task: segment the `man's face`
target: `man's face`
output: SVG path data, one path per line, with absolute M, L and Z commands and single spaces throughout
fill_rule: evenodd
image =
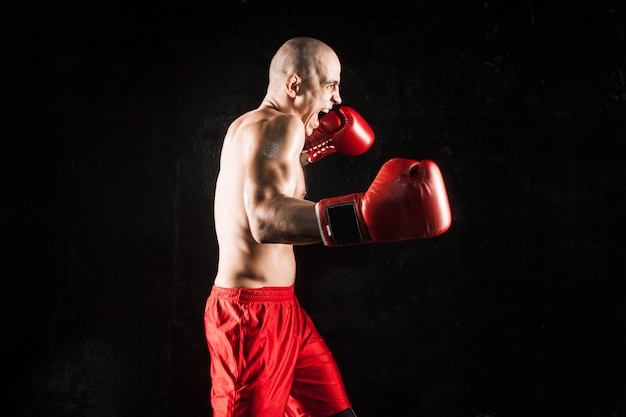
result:
M 319 126 L 319 121 L 320 113 L 326 113 L 331 110 L 333 106 L 341 103 L 341 98 L 339 90 L 341 67 L 340 63 L 336 55 L 328 53 L 324 58 L 317 69 L 317 75 L 309 78 L 303 81 L 304 98 L 306 107 L 306 112 L 303 120 L 305 124 L 306 134 L 310 135 L 313 130 Z

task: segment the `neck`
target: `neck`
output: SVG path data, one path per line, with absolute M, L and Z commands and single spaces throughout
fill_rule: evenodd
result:
M 261 107 L 265 107 L 270 108 L 281 112 L 280 107 L 276 101 L 269 97 L 265 97 L 260 106 Z

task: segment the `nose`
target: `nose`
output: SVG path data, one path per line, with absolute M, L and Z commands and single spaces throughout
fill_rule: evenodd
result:
M 342 100 L 339 91 L 339 86 L 336 86 L 336 87 L 331 98 L 332 102 L 333 100 L 334 105 L 338 105 L 341 104 Z

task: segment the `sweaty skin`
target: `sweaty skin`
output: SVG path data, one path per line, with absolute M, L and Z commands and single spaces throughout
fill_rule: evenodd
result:
M 219 250 L 218 272 L 214 284 L 226 288 L 242 287 L 257 288 L 268 286 L 289 286 L 295 282 L 296 265 L 293 249 L 294 245 L 318 243 L 321 239 L 315 212 L 315 203 L 304 199 L 306 192 L 303 169 L 307 155 L 302 153 L 306 136 L 319 126 L 318 113 L 329 111 L 333 106 L 341 103 L 339 88 L 341 66 L 334 51 L 321 42 L 304 38 L 298 48 L 287 45 L 276 54 L 270 66 L 270 78 L 266 96 L 259 107 L 241 116 L 231 124 L 224 139 L 216 188 L 214 213 Z

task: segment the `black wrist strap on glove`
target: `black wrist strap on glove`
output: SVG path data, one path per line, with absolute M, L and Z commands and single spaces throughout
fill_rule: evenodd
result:
M 363 239 L 360 229 L 357 216 L 355 203 L 353 202 L 326 207 L 326 213 L 328 220 L 328 226 L 330 230 L 330 235 L 336 246 L 360 243 Z

